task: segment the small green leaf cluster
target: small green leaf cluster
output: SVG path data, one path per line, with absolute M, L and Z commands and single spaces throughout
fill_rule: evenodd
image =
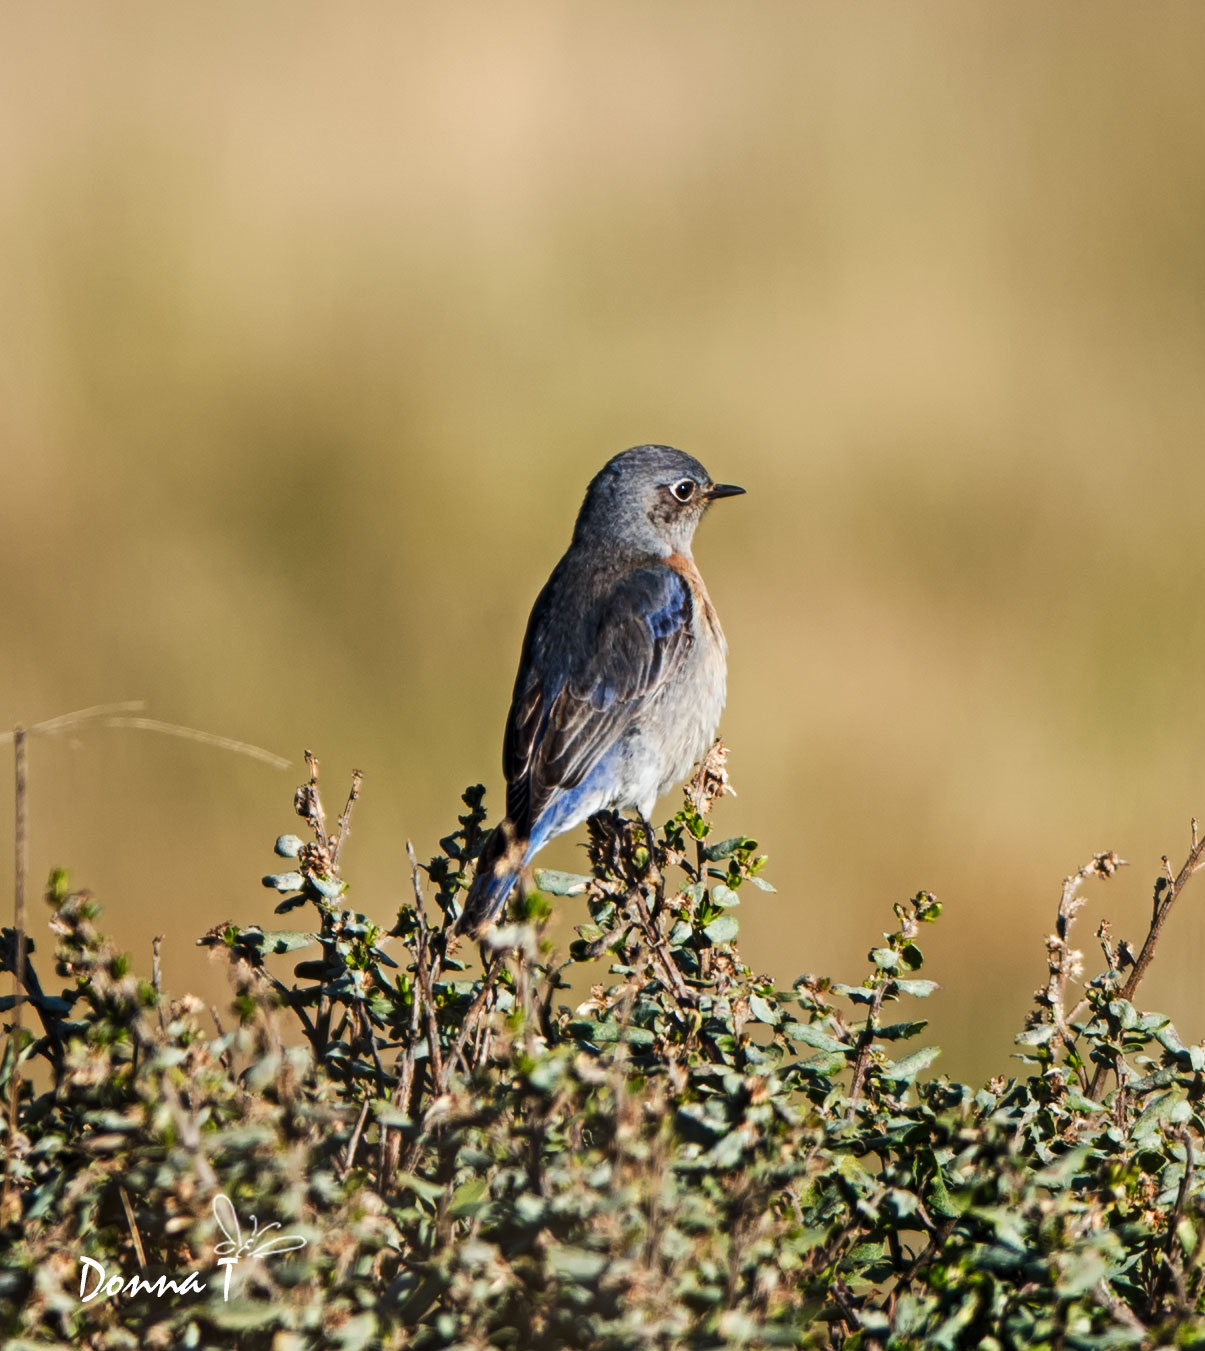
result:
M 263 879 L 312 927 L 220 926 L 201 940 L 229 964 L 236 1022 L 206 1032 L 198 1000 L 173 1001 L 134 975 L 95 928 L 96 906 L 58 877 L 49 893 L 64 991 L 52 996 L 27 977 L 30 1003 L 42 1025 L 0 1063 L 0 1090 L 19 1089 L 19 1121 L 3 1135 L 14 1191 L 0 1251 L 0 1335 L 34 1345 L 302 1348 L 700 1348 L 1072 1348 L 1205 1346 L 1205 1194 L 1200 1163 L 1205 1048 L 1183 1044 L 1166 1017 L 1138 1010 L 1119 952 L 1105 941 L 1106 970 L 1081 984 L 1065 934 L 1077 904 L 1066 890 L 1058 934 L 1047 943 L 1051 978 L 1022 1034 L 1020 1072 L 977 1088 L 937 1076 L 917 1003 L 934 995 L 919 941 L 942 907 L 925 891 L 901 904 L 856 983 L 805 974 L 787 986 L 747 968 L 737 947 L 741 903 L 779 906 L 753 838 L 712 839 L 708 807 L 724 774 L 713 761 L 663 828 L 603 815 L 589 823 L 589 873 L 542 872 L 477 954 L 452 931 L 487 830 L 482 788 L 468 790 L 457 826 L 425 868 L 414 865 L 391 925 L 348 907 L 340 857 L 359 781 L 335 830 L 327 832 L 315 764 L 294 803 L 313 837 L 281 836 L 275 848 L 296 867 Z M 212 1259 L 222 1235 L 212 1203 L 220 1192 L 241 1215 L 305 1240 L 296 1250 L 240 1260 L 227 1293 Z M 202 1267 L 212 1283 L 202 1295 L 79 1300 L 80 1257 L 149 1279 Z M 542 926 L 554 903 L 586 911 L 567 957 L 554 954 Z

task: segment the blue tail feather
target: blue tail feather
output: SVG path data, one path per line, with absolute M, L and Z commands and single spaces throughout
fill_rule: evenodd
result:
M 598 783 L 607 781 L 610 771 L 610 757 L 606 757 L 580 784 L 555 794 L 533 825 L 530 835 L 524 842 L 518 867 L 508 863 L 509 847 L 514 840 L 514 829 L 508 821 L 496 828 L 478 860 L 476 876 L 465 899 L 463 911 L 456 925 L 457 932 L 476 935 L 499 915 L 523 869 L 549 840 L 570 829 L 604 804 L 598 791 Z

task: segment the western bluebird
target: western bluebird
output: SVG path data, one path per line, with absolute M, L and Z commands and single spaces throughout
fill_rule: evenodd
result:
M 476 935 L 497 917 L 521 870 L 545 843 L 602 810 L 634 807 L 647 821 L 660 794 L 682 779 L 711 743 L 726 696 L 726 641 L 691 552 L 692 535 L 713 500 L 745 492 L 739 486 L 714 483 L 700 462 L 669 446 L 643 445 L 614 456 L 589 484 L 568 549 L 538 596 L 528 622 L 503 743 L 507 819 L 486 842 L 456 930 Z

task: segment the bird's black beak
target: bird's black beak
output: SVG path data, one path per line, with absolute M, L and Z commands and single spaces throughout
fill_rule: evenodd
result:
M 706 492 L 706 496 L 709 501 L 743 494 L 747 491 L 742 487 L 731 484 L 713 484 Z

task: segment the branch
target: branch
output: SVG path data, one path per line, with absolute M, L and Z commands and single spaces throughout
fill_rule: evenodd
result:
M 1175 902 L 1192 876 L 1205 865 L 1205 839 L 1200 838 L 1198 822 L 1194 817 L 1191 822 L 1191 846 L 1187 858 L 1177 874 L 1172 875 L 1167 857 L 1163 856 L 1164 873 L 1157 879 L 1154 887 L 1152 917 L 1145 941 L 1128 978 L 1116 997 L 1131 1003 L 1143 977 L 1151 964 L 1164 926 Z M 1089 1097 L 1098 1101 L 1108 1070 L 1106 1066 L 1098 1065 L 1087 1091 Z
M 1127 860 L 1122 859 L 1112 850 L 1097 854 L 1076 872 L 1064 879 L 1055 930 L 1047 940 L 1048 981 L 1034 996 L 1041 1012 L 1034 1016 L 1041 1022 L 1052 1022 L 1057 1032 L 1052 1044 L 1060 1043 L 1069 1050 L 1076 1039 L 1069 1026 L 1074 1016 L 1068 1017 L 1066 1010 L 1068 981 L 1080 975 L 1082 968 L 1082 954 L 1070 947 L 1070 934 L 1076 917 L 1086 901 L 1080 890 L 1084 881 L 1093 877 L 1108 878 L 1113 876 L 1119 867 L 1127 866 Z M 1088 1087 L 1087 1071 L 1081 1066 L 1078 1071 L 1082 1089 Z
M 849 1103 L 849 1119 L 853 1119 L 861 1094 L 868 1065 L 870 1050 L 874 1040 L 876 1028 L 876 1020 L 880 1014 L 886 991 L 890 982 L 884 978 L 877 987 L 873 1001 L 868 1012 L 865 1026 L 858 1039 L 854 1064 Z
M 40 735 L 54 735 L 93 723 L 103 726 L 152 731 L 194 741 L 248 756 L 276 768 L 285 769 L 290 766 L 290 761 L 258 746 L 195 728 L 145 717 L 132 716 L 147 707 L 144 700 L 127 700 L 109 704 L 94 705 L 49 719 L 12 732 L 0 733 L 0 746 L 17 741 L 19 736 Z
M 13 1170 L 16 1147 L 21 1082 L 20 1059 L 23 1002 L 28 990 L 25 978 L 26 959 L 25 892 L 28 869 L 27 806 L 27 761 L 24 729 L 18 725 L 13 732 L 15 775 L 15 887 L 14 914 L 15 950 L 13 966 L 13 1019 L 10 1031 L 12 1058 L 8 1112 L 8 1142 L 2 1196 L 0 1200 L 0 1222 L 7 1223 L 11 1206 L 16 1204 Z
M 1198 821 L 1194 817 L 1191 823 L 1192 844 L 1188 855 L 1178 874 L 1173 878 L 1169 874 L 1158 878 L 1154 888 L 1152 921 L 1147 936 L 1129 977 L 1120 993 L 1119 998 L 1131 1001 L 1154 956 L 1156 947 L 1164 925 L 1176 900 L 1191 877 L 1205 865 L 1205 839 L 1199 838 Z M 1166 855 L 1163 860 L 1164 866 L 1168 868 Z

